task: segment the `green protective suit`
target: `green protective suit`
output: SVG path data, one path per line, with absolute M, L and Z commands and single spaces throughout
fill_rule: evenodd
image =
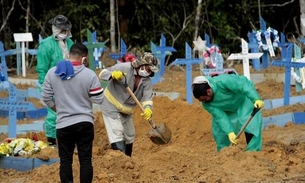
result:
M 230 146 L 230 142 L 228 136 L 229 132 L 235 132 L 236 135 L 250 116 L 253 110 L 255 101 L 260 98 L 260 97 L 255 88 L 253 83 L 245 77 L 243 76 L 227 74 L 223 74 L 218 76 L 212 77 L 206 77 L 209 81 L 212 89 L 214 93 L 214 97 L 212 101 L 207 103 L 202 102 L 203 107 L 212 115 L 212 133 L 217 145 L 217 151 L 221 150 L 224 147 Z M 245 130 L 245 131 L 254 135 L 252 139 L 247 146 L 246 151 L 260 151 L 262 148 L 262 115 L 260 110 L 252 119 Z
M 36 70 L 38 74 L 38 80 L 40 84 L 42 84 L 49 69 L 55 66 L 56 66 L 57 62 L 58 62 L 64 59 L 62 51 L 59 45 L 57 40 L 55 40 L 53 36 L 49 36 L 42 41 L 39 46 L 37 56 L 37 61 Z M 49 108 L 47 108 L 47 116 L 45 120 L 45 129 L 46 135 L 47 137 L 56 138 L 56 112 Z M 68 49 L 69 51 L 73 43 L 73 42 L 69 37 L 66 41 Z

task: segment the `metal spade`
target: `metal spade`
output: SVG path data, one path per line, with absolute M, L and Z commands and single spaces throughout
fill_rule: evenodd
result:
M 158 127 L 150 118 L 149 122 L 152 127 L 152 130 L 151 130 L 146 134 L 150 139 L 153 143 L 158 144 L 166 144 L 170 142 L 171 141 L 172 133 L 165 123 L 161 123 Z M 131 96 L 140 108 L 142 112 L 144 112 L 144 108 L 143 107 L 132 91 L 129 87 L 125 81 L 125 83 L 124 85 L 127 91 Z

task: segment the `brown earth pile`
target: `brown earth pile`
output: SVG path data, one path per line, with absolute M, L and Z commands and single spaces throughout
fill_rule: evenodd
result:
M 305 182 L 305 125 L 297 125 L 289 123 L 284 127 L 271 126 L 263 131 L 263 150 L 259 152 L 243 152 L 246 145 L 244 137 L 240 138 L 240 144 L 235 147 L 226 148 L 216 153 L 216 147 L 211 132 L 211 117 L 200 105 L 196 100 L 191 106 L 185 100 L 185 72 L 173 69 L 166 72 L 163 82 L 154 86 L 155 91 L 176 92 L 182 93 L 179 99 L 172 101 L 165 97 L 154 97 L 154 111 L 153 120 L 158 124 L 165 122 L 173 132 L 172 141 L 166 145 L 155 145 L 145 135 L 151 128 L 148 122 L 142 119 L 139 108 L 134 109 L 134 119 L 136 130 L 136 139 L 134 145 L 134 150 L 132 158 L 126 156 L 119 152 L 110 150 L 101 114 L 95 113 L 95 132 L 93 164 L 94 168 L 94 183 L 172 183 L 176 182 L 187 183 L 226 183 L 233 182 L 242 183 L 297 182 Z M 59 182 L 59 162 L 48 166 L 43 166 L 27 172 L 0 169 L 0 182 L 49 183 Z M 272 93 L 271 99 L 283 97 L 283 84 L 270 81 L 255 85 L 265 100 Z M 294 106 L 288 106 L 273 110 L 263 110 L 263 115 L 267 116 L 294 111 L 304 111 L 304 104 L 298 104 Z M 58 157 L 56 149 L 47 148 L 34 156 L 43 159 Z M 79 166 L 76 151 L 73 165 L 75 182 L 79 183 Z M 39 133 L 37 138 L 45 140 L 44 133 Z M 201 74 L 197 70 L 193 71 L 194 76 Z M 292 86 L 292 95 L 299 95 L 303 93 L 295 93 Z

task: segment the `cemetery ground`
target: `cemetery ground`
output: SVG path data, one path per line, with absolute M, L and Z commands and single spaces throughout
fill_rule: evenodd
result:
M 144 134 L 152 128 L 140 115 L 140 109 L 136 108 L 133 113 L 136 132 L 133 154 L 131 158 L 110 149 L 101 113 L 95 113 L 95 135 L 93 153 L 94 183 L 172 183 L 176 182 L 187 183 L 268 183 L 272 182 L 285 183 L 305 182 L 305 124 L 299 125 L 288 122 L 283 128 L 273 125 L 263 130 L 263 150 L 259 152 L 243 152 L 246 145 L 243 135 L 237 147 L 229 147 L 217 152 L 211 132 L 211 116 L 201 107 L 200 103 L 193 98 L 193 105 L 186 103 L 185 72 L 174 67 L 170 70 L 166 71 L 162 82 L 154 85 L 154 91 L 173 92 L 180 92 L 180 97 L 172 101 L 168 97 L 154 96 L 154 110 L 153 119 L 155 123 L 166 123 L 173 133 L 172 140 L 168 145 L 155 145 Z M 45 165 L 26 172 L 11 170 L 0 169 L 0 183 L 23 183 L 52 183 L 59 182 L 59 162 L 51 165 Z M 284 83 L 278 83 L 271 79 L 255 85 L 263 99 L 281 98 L 284 94 Z M 299 103 L 295 105 L 286 106 L 275 109 L 262 111 L 264 117 L 291 112 L 304 112 L 305 105 Z M 33 156 L 41 159 L 58 158 L 56 149 L 46 148 Z M 73 168 L 74 172 L 74 182 L 79 183 L 79 166 L 76 150 L 75 152 Z M 283 68 L 277 67 L 271 67 L 259 73 L 284 73 Z M 295 88 L 291 85 L 291 95 L 304 95 L 305 91 L 296 94 Z M 242 74 L 242 64 L 233 66 L 237 72 Z M 193 68 L 193 77 L 201 74 L 197 68 Z M 45 140 L 44 133 L 37 133 L 38 139 Z M 20 123 L 31 123 L 30 119 L 20 121 Z M 5 134 L 1 134 L 0 140 L 5 139 Z M 36 78 L 35 72 L 28 77 Z M 25 134 L 18 137 L 30 136 L 32 134 Z M 5 123 L 6 119 L 1 119 L 1 123 Z M 251 69 L 251 73 L 256 72 Z

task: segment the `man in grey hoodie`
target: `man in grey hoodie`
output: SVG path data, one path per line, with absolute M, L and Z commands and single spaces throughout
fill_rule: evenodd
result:
M 50 108 L 55 111 L 57 115 L 56 124 L 56 136 L 58 144 L 58 148 L 60 161 L 60 171 L 59 173 L 61 182 L 73 182 L 73 170 L 72 172 L 73 155 L 74 149 L 76 144 L 80 165 L 80 182 L 85 183 L 91 183 L 93 178 L 92 153 L 92 145 L 94 137 L 94 119 L 92 102 L 100 104 L 103 98 L 103 89 L 95 72 L 85 67 L 84 65 L 87 59 L 88 49 L 83 44 L 75 43 L 71 48 L 69 54 L 69 60 L 65 60 L 60 62 L 54 67 L 50 69 L 47 73 L 43 84 L 42 97 L 43 102 Z

